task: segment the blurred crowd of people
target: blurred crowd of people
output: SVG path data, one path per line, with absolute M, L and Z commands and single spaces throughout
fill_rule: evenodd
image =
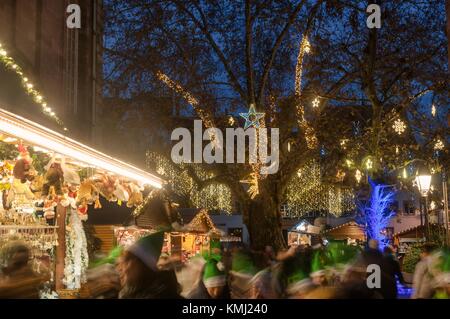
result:
M 154 233 L 141 239 L 126 249 L 118 247 L 107 257 L 97 262 L 88 270 L 87 279 L 79 294 L 87 298 L 120 299 L 313 299 L 398 299 L 398 285 L 412 286 L 413 292 L 410 298 L 450 298 L 450 253 L 445 250 L 436 250 L 432 245 L 424 245 L 419 263 L 417 264 L 412 283 L 405 282 L 398 262 L 394 253 L 390 247 L 386 247 L 381 252 L 378 241 L 370 240 L 365 248 L 334 242 L 313 247 L 307 246 L 292 246 L 288 249 L 276 252 L 269 246 L 262 252 L 255 252 L 243 247 L 236 247 L 232 249 L 222 249 L 220 241 L 211 240 L 210 251 L 197 256 L 182 264 L 172 257 L 160 254 L 164 238 L 164 233 Z M 29 265 L 30 252 L 25 243 L 14 241 L 4 247 L 0 253 L 0 298 L 39 298 L 39 292 L 43 284 L 49 280 L 49 275 L 36 274 Z M 380 272 L 367 267 L 376 264 Z

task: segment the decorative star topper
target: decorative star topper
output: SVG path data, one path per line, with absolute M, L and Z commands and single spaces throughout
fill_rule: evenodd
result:
M 251 104 L 248 112 L 246 113 L 240 113 L 238 114 L 246 120 L 244 128 L 244 130 L 252 126 L 256 128 L 260 128 L 260 119 L 262 119 L 265 115 L 265 113 L 260 113 L 256 112 L 254 104 Z
M 312 103 L 313 108 L 318 108 L 320 104 L 320 102 L 319 98 L 315 98 Z

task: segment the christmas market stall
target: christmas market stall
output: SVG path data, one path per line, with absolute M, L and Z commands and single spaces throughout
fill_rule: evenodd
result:
M 345 223 L 331 229 L 324 231 L 324 235 L 328 240 L 346 241 L 347 244 L 358 244 L 364 242 L 366 238 L 364 226 L 359 224 L 354 221 L 349 222 Z
M 213 223 L 206 209 L 201 209 L 188 224 L 182 227 L 181 231 L 177 232 L 172 232 L 170 238 L 170 255 L 179 254 L 183 262 L 196 255 L 201 254 L 210 250 L 210 243 L 212 239 L 220 239 L 223 234 Z
M 288 234 L 288 246 L 295 245 L 309 245 L 309 246 L 313 245 L 315 241 L 319 238 L 320 231 L 320 227 L 314 226 L 306 220 L 302 220 L 291 228 Z
M 104 154 L 54 131 L 0 108 L 0 160 L 2 203 L 0 207 L 0 247 L 11 240 L 19 239 L 28 243 L 33 253 L 33 264 L 35 271 L 46 268 L 51 274 L 50 289 L 56 289 L 61 298 L 68 291 L 78 291 L 85 280 L 85 273 L 89 260 L 83 224 L 93 209 L 101 209 L 100 196 L 110 202 L 115 202 L 119 205 L 126 205 L 131 208 L 140 206 L 143 202 L 143 191 L 147 189 L 158 189 L 162 187 L 162 180 L 158 177 Z
M 419 226 L 412 227 L 396 233 L 393 236 L 393 241 L 394 245 L 398 246 L 398 253 L 402 255 L 406 253 L 412 245 L 420 243 L 425 243 L 427 234 L 427 229 L 425 225 L 417 225 Z M 446 229 L 443 225 L 433 224 L 429 224 L 429 235 L 435 237 L 439 234 L 445 234 Z

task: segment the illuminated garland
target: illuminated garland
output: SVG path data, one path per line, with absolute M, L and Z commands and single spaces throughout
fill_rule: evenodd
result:
M 354 195 L 351 189 L 346 189 L 335 186 L 326 185 L 321 182 L 321 169 L 319 164 L 315 161 L 311 161 L 298 171 L 289 182 L 285 196 L 286 201 L 282 208 L 282 211 L 285 217 L 300 217 L 308 213 L 315 212 L 328 212 L 333 215 L 338 216 L 347 211 L 351 211 L 355 206 L 355 200 Z
M 210 118 L 208 114 L 199 106 L 200 103 L 198 99 L 196 98 L 189 92 L 178 83 L 174 81 L 168 76 L 162 72 L 158 70 L 157 75 L 158 79 L 167 85 L 171 89 L 182 96 L 194 109 L 207 128 L 211 128 L 214 127 L 213 122 Z
M 310 126 L 305 117 L 304 111 L 304 107 L 299 101 L 302 93 L 302 89 L 303 61 L 305 55 L 311 51 L 311 47 L 309 42 L 306 36 L 301 40 L 299 53 L 297 59 L 295 81 L 295 94 L 298 101 L 296 106 L 297 114 L 298 124 L 305 132 L 305 137 L 308 149 L 315 149 L 318 145 L 318 141 L 315 132 L 314 128 Z
M 34 86 L 25 75 L 21 67 L 16 63 L 12 57 L 8 56 L 7 51 L 3 48 L 0 42 L 0 60 L 6 67 L 8 69 L 15 72 L 21 78 L 22 84 L 25 89 L 26 93 L 32 97 L 34 101 L 42 107 L 42 111 L 46 116 L 50 117 L 54 120 L 60 125 L 63 126 L 63 122 L 59 119 L 54 111 L 48 106 L 46 101 L 42 94 L 34 88 Z M 65 127 L 64 130 L 68 130 Z
M 192 168 L 197 176 L 203 181 L 214 177 L 206 172 L 197 165 L 194 164 L 183 164 L 177 165 L 157 153 L 151 152 L 147 152 L 147 167 L 153 167 L 164 176 L 167 182 L 167 187 L 176 194 L 182 197 L 189 198 L 195 208 L 204 208 L 210 210 L 216 210 L 223 211 L 230 214 L 233 210 L 232 205 L 232 196 L 230 188 L 223 184 L 213 183 L 201 189 L 197 183 L 191 178 L 186 169 L 188 165 Z

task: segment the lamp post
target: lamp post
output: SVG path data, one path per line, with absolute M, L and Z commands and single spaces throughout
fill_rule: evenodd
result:
M 431 175 L 429 171 L 425 166 L 421 166 L 417 171 L 415 180 L 419 190 L 424 203 L 423 208 L 421 211 L 421 221 L 422 219 L 422 213 L 425 218 L 426 240 L 429 241 L 429 230 L 428 207 L 428 193 L 430 189 L 431 183 Z

